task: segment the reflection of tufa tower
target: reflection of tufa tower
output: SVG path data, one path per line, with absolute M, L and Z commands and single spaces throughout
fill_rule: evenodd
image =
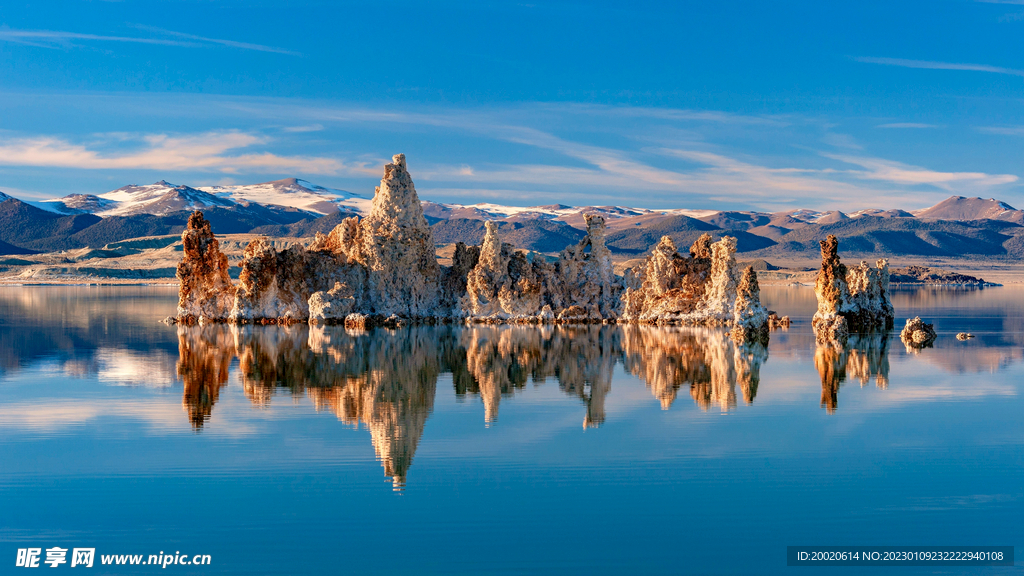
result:
M 437 380 L 442 371 L 451 373 L 457 398 L 468 393 L 480 395 L 488 425 L 497 420 L 500 402 L 522 390 L 530 380 L 537 386 L 552 376 L 562 391 L 585 404 L 584 428 L 597 427 L 605 421 L 605 402 L 610 391 L 615 364 L 621 359 L 626 369 L 642 379 L 666 410 L 684 385 L 702 410 L 717 404 L 724 412 L 737 404 L 737 382 L 747 404 L 757 395 L 760 367 L 767 358 L 767 349 L 759 344 L 734 344 L 726 330 L 675 326 L 546 325 L 539 327 L 518 325 L 416 326 L 399 329 L 347 329 L 341 326 L 310 326 L 303 325 L 216 325 L 179 327 L 179 373 L 186 383 L 183 404 L 197 429 L 209 418 L 234 356 L 239 358 L 238 373 L 245 393 L 256 408 L 267 408 L 276 394 L 286 391 L 294 401 L 307 396 L 318 411 L 328 410 L 344 423 L 368 428 L 375 453 L 396 490 L 402 490 L 434 403 Z M 885 343 L 868 343 L 843 357 L 842 370 L 846 370 L 846 358 L 857 359 L 856 365 L 866 364 L 883 381 Z
M 351 367 L 362 367 L 358 373 L 350 372 L 343 381 L 335 380 L 339 385 L 327 387 L 309 387 L 306 392 L 318 410 L 328 409 L 342 421 L 355 426 L 361 423 L 369 430 L 375 451 L 396 490 L 402 490 L 427 419 L 433 408 L 437 378 L 440 373 L 438 333 L 442 328 L 416 327 L 400 331 L 377 330 L 361 336 L 347 336 L 340 330 L 325 347 L 335 354 L 352 358 Z
M 211 416 L 213 406 L 219 398 L 220 389 L 227 383 L 229 366 L 234 354 L 234 347 L 228 330 L 223 327 L 209 327 L 205 329 L 193 326 L 178 326 L 179 351 L 178 374 L 182 379 L 184 386 L 182 404 L 194 429 L 199 430 Z
M 643 380 L 665 410 L 672 405 L 680 388 L 687 387 L 695 403 L 705 411 L 716 405 L 724 412 L 733 409 L 737 403 L 735 384 L 740 384 L 744 400 L 747 404 L 753 403 L 759 382 L 761 365 L 767 360 L 768 352 L 766 347 L 759 343 L 735 344 L 728 333 L 721 330 L 687 327 L 657 327 L 642 325 L 630 325 L 622 328 L 622 356 L 626 370 Z
M 888 389 L 889 362 L 888 358 L 890 337 L 888 333 L 871 333 L 849 336 L 847 344 L 842 346 L 837 343 L 818 345 L 815 354 L 815 364 L 820 376 L 822 385 L 821 404 L 829 414 L 833 414 L 838 406 L 838 392 L 841 385 L 849 377 L 858 380 L 863 388 L 874 376 L 876 385 L 880 389 Z

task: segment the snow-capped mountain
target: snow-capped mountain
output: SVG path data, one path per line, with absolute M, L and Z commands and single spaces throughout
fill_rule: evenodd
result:
M 268 205 L 286 206 L 325 215 L 333 213 L 339 210 L 366 213 L 369 209 L 371 200 L 347 191 L 325 188 L 297 178 L 289 178 L 281 180 L 250 185 L 218 186 L 201 187 L 200 189 L 216 196 L 234 201 L 245 201 Z
M 46 210 L 65 214 L 91 213 L 102 217 L 147 214 L 160 216 L 182 211 L 202 210 L 217 207 L 228 209 L 256 205 L 261 207 L 293 209 L 309 213 L 311 217 L 342 211 L 362 212 L 369 209 L 371 201 L 349 192 L 325 188 L 294 178 L 251 185 L 194 188 L 186 185 L 176 185 L 163 180 L 149 185 L 129 185 L 100 195 L 76 194 L 37 203 Z
M 53 211 L 71 214 L 91 213 L 102 217 L 113 216 L 126 216 L 140 214 L 165 215 L 176 212 L 217 207 L 231 207 L 235 202 L 183 185 L 175 185 L 162 180 L 150 185 L 130 185 L 99 195 L 75 194 L 55 199 L 44 201 L 53 207 Z

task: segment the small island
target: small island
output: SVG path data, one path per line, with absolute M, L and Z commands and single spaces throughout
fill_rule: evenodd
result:
M 183 257 L 176 270 L 180 285 L 177 323 L 279 323 L 342 324 L 352 327 L 459 321 L 485 323 L 633 323 L 720 326 L 730 328 L 735 341 L 767 343 L 769 328 L 789 325 L 762 306 L 756 272 L 750 267 L 740 272 L 735 260 L 736 240 L 730 236 L 713 243 L 710 234 L 703 234 L 683 256 L 666 236 L 642 263 L 616 276 L 605 240 L 605 219 L 598 214 L 586 214 L 587 233 L 579 243 L 564 249 L 555 261 L 526 255 L 500 240 L 497 227 L 490 223 L 479 247 L 457 243 L 450 267 L 438 264 L 433 237 L 402 153 L 386 165 L 368 216 L 346 218 L 327 234 L 318 233 L 308 247 L 297 245 L 279 251 L 265 238 L 256 238 L 246 246 L 237 286 L 228 275 L 228 262 L 201 211 L 193 213 L 182 236 Z

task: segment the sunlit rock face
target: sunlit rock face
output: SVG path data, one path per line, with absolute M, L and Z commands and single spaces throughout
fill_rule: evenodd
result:
M 462 308 L 465 314 L 470 317 L 487 317 L 504 318 L 508 315 L 501 305 L 500 294 L 509 288 L 508 266 L 513 247 L 500 241 L 495 222 L 485 222 L 486 233 L 479 250 L 478 262 L 468 273 L 466 284 L 466 294 L 463 299 Z
M 756 273 L 753 268 L 748 266 L 743 273 L 738 288 L 735 302 L 733 328 L 731 333 L 733 340 L 738 343 L 749 342 L 757 342 L 767 345 L 769 336 L 768 310 L 761 304 L 759 286 Z
M 354 291 L 346 284 L 336 282 L 333 288 L 327 292 L 319 291 L 312 294 L 309 299 L 309 323 L 313 325 L 322 324 L 343 324 L 346 317 L 354 311 L 355 305 Z
M 461 299 L 459 315 L 473 320 L 496 321 L 512 320 L 519 321 L 541 320 L 538 316 L 543 309 L 545 288 L 541 282 L 543 276 L 536 271 L 534 265 L 521 253 L 515 251 L 512 245 L 501 242 L 495 223 L 489 221 L 485 223 L 486 233 L 481 245 L 477 262 L 467 275 L 465 296 Z
M 495 223 L 489 223 L 481 247 L 456 246 L 451 268 L 438 265 L 431 234 L 403 155 L 399 154 L 386 167 L 367 218 L 346 218 L 328 234 L 318 233 L 307 248 L 297 245 L 279 251 L 268 238 L 255 238 L 245 249 L 237 291 L 228 279 L 226 258 L 219 251 L 208 224 L 197 211 L 186 233 L 186 255 L 178 270 L 181 283 L 179 318 L 186 322 L 202 318 L 241 324 L 310 322 L 313 326 L 340 323 L 355 328 L 449 319 L 501 323 L 565 323 L 634 322 L 692 324 L 737 327 L 736 337 L 743 341 L 760 340 L 765 312 L 760 303 L 755 277 L 741 286 L 735 260 L 736 240 L 727 236 L 714 244 L 706 233 L 691 247 L 689 258 L 680 256 L 671 240 L 665 236 L 642 265 L 628 272 L 625 283 L 615 275 L 602 215 L 584 214 L 588 233 L 578 244 L 565 248 L 554 263 L 542 257 L 531 258 L 500 240 Z M 880 285 L 868 271 L 862 292 L 869 301 Z
M 900 337 L 908 352 L 915 353 L 924 348 L 932 346 L 937 336 L 934 325 L 926 323 L 919 317 L 907 320 L 905 325 L 901 332 Z
M 423 318 L 439 315 L 441 269 L 436 259 L 432 230 L 427 223 L 403 154 L 393 156 L 393 163 L 387 164 L 380 185 L 376 190 L 371 211 L 358 225 L 360 231 L 351 234 L 351 244 L 346 246 L 349 260 L 366 266 L 368 303 L 374 313 L 385 316 L 395 315 L 412 318 Z M 347 226 L 350 230 L 353 225 L 344 223 L 338 226 Z
M 709 281 L 705 294 L 702 307 L 698 309 L 698 314 L 704 318 L 705 323 L 713 325 L 728 325 L 734 316 L 737 293 L 737 280 L 735 256 L 736 250 L 736 239 L 728 236 L 711 245 L 712 253 L 712 264 Z
M 688 259 L 680 256 L 674 243 L 668 236 L 664 236 L 645 261 L 636 267 L 627 271 L 624 279 L 626 288 L 622 296 L 622 320 L 636 322 L 655 322 L 671 318 L 675 318 L 694 313 L 704 298 L 712 263 L 710 246 L 711 236 L 704 234 L 691 248 Z
M 605 218 L 595 214 L 584 214 L 588 233 L 577 245 L 568 247 L 561 252 L 557 266 L 557 276 L 548 289 L 555 296 L 552 300 L 558 300 L 561 305 L 552 308 L 578 306 L 586 311 L 591 319 L 614 318 L 618 317 L 619 298 L 622 287 L 614 272 L 610 251 L 605 243 L 606 227 Z
M 178 264 L 176 275 L 179 282 L 179 302 L 177 310 L 178 322 L 187 323 L 203 320 L 217 321 L 226 318 L 234 303 L 235 291 L 228 274 L 228 258 L 219 250 L 219 243 L 212 233 L 210 223 L 205 220 L 201 212 L 196 211 L 189 218 L 186 229 L 182 232 L 183 252 L 182 261 Z
M 620 320 L 626 322 L 715 326 L 732 326 L 734 337 L 740 342 L 751 341 L 766 342 L 768 331 L 768 313 L 761 304 L 756 274 L 751 267 L 739 276 L 735 260 L 736 240 L 730 236 L 712 244 L 710 235 L 704 234 L 690 247 L 690 257 L 682 257 L 669 237 L 663 237 L 642 265 L 627 271 L 625 278 L 626 289 L 622 295 L 622 312 Z
M 889 296 L 889 273 L 888 260 L 879 259 L 873 269 L 865 261 L 855 268 L 848 268 L 842 264 L 838 255 L 838 239 L 831 235 L 821 242 L 822 265 L 815 287 L 818 304 L 818 309 L 812 320 L 817 342 L 821 344 L 832 342 L 843 343 L 850 332 L 860 333 L 875 330 L 889 330 L 893 327 L 894 312 Z
M 875 333 L 871 334 L 854 334 L 849 336 L 848 341 L 841 345 L 831 342 L 816 345 L 815 362 L 822 383 L 821 405 L 831 415 L 838 409 L 838 392 L 841 385 L 848 379 L 857 380 L 863 388 L 873 377 L 878 388 L 883 389 L 888 388 L 888 377 L 890 369 L 888 357 L 890 337 L 888 333 Z
M 236 298 L 228 320 L 237 323 L 244 323 L 269 319 L 301 320 L 308 316 L 307 300 L 310 294 L 306 264 L 306 250 L 301 246 L 294 246 L 279 253 L 265 237 L 252 240 L 245 248 Z

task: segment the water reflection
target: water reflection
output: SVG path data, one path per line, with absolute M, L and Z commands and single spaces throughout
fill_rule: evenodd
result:
M 397 490 L 403 487 L 427 419 L 432 412 L 439 375 L 450 372 L 457 396 L 478 396 L 483 403 L 485 425 L 498 420 L 500 403 L 530 383 L 540 385 L 553 378 L 563 393 L 579 399 L 585 408 L 581 423 L 584 428 L 600 426 L 605 420 L 605 400 L 612 388 L 613 371 L 618 362 L 643 381 L 665 410 L 683 388 L 704 411 L 716 406 L 725 412 L 737 406 L 737 384 L 747 405 L 756 397 L 761 366 L 768 358 L 767 348 L 760 344 L 736 346 L 723 330 L 638 326 L 617 327 L 596 325 L 531 327 L 515 326 L 423 326 L 392 330 L 351 331 L 340 327 L 272 326 L 215 326 L 180 326 L 177 332 L 180 356 L 177 371 L 184 384 L 182 403 L 190 422 L 198 431 L 211 418 L 221 390 L 228 382 L 231 363 L 237 357 L 239 378 L 245 394 L 256 409 L 267 409 L 276 393 L 308 397 L 318 411 L 329 411 L 346 424 L 368 428 L 376 454 Z
M 731 411 L 758 398 L 762 373 L 769 357 L 769 348 L 759 345 L 736 346 L 724 331 L 698 328 L 642 326 L 420 326 L 397 330 L 347 331 L 342 327 L 270 326 L 219 326 L 166 328 L 154 321 L 173 311 L 173 291 L 163 295 L 143 290 L 0 290 L 0 344 L 0 371 L 5 378 L 34 367 L 56 374 L 121 385 L 167 388 L 182 381 L 181 404 L 188 422 L 198 432 L 218 418 L 218 401 L 237 398 L 224 392 L 225 386 L 239 386 L 254 409 L 266 410 L 283 399 L 308 399 L 318 411 L 332 414 L 343 424 L 368 429 L 376 455 L 397 488 L 403 486 L 436 400 L 439 378 L 450 376 L 456 397 L 481 402 L 483 426 L 500 421 L 503 402 L 508 403 L 528 387 L 554 382 L 553 391 L 579 402 L 578 422 L 586 429 L 604 424 L 613 383 L 636 381 L 622 376 L 622 370 L 640 380 L 663 410 L 678 409 L 677 400 L 689 394 L 694 406 L 705 411 Z M 794 329 L 773 334 L 770 348 L 776 372 L 809 369 L 812 360 L 821 382 L 820 404 L 831 414 L 839 409 L 839 388 L 848 381 L 888 389 L 891 358 L 956 373 L 997 371 L 1024 360 L 1023 311 L 1018 292 L 987 291 L 961 295 L 942 293 L 926 294 L 930 309 L 906 311 L 934 320 L 941 333 L 935 347 L 910 359 L 888 334 L 852 336 L 845 348 L 817 347 L 805 321 L 814 306 L 813 291 L 787 289 L 791 300 L 771 304 L 796 318 Z M 901 386 L 885 395 L 886 401 L 957 393 L 931 385 L 927 391 Z M 951 335 L 963 330 L 979 335 L 975 340 L 959 342 Z M 223 423 L 230 421 L 231 411 L 221 406 Z M 977 395 L 986 391 L 974 387 L 966 392 Z M 777 390 L 786 395 L 788 382 Z
M 662 328 L 650 326 L 627 326 L 622 329 L 622 359 L 627 370 L 645 382 L 655 398 L 659 400 L 663 409 L 668 409 L 675 400 L 680 388 L 687 388 L 695 403 L 704 410 L 716 405 L 724 411 L 736 406 L 735 386 L 739 382 L 744 402 L 750 404 L 754 401 L 759 383 L 761 366 L 768 358 L 767 348 L 760 343 L 737 345 L 722 331 L 696 328 Z
M 820 376 L 822 385 L 821 404 L 830 414 L 835 413 L 838 406 L 838 388 L 848 379 L 859 381 L 862 388 L 873 378 L 878 389 L 887 389 L 889 384 L 889 349 L 892 336 L 888 333 L 869 334 L 851 335 L 846 346 L 819 345 L 815 352 L 814 362 Z

